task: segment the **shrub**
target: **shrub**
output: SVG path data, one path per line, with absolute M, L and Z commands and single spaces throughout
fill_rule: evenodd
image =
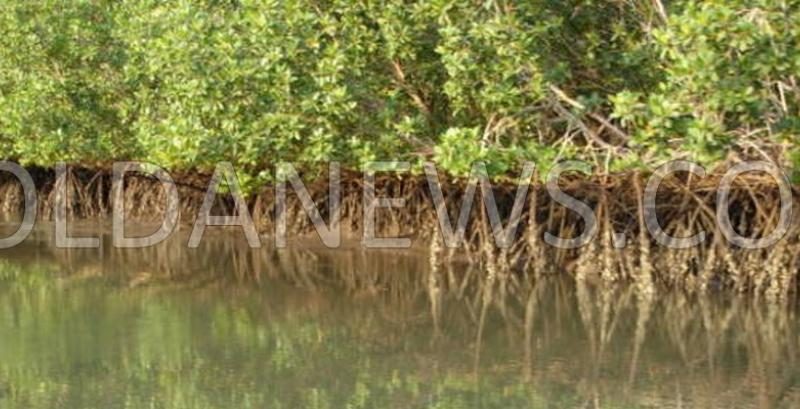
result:
M 60 161 L 102 166 L 115 159 L 143 159 L 175 170 L 206 170 L 221 160 L 232 161 L 252 189 L 269 179 L 275 162 L 291 160 L 312 174 L 326 160 L 338 160 L 355 169 L 372 160 L 437 160 L 441 168 L 462 177 L 474 159 L 486 160 L 493 176 L 507 175 L 524 158 L 546 166 L 563 157 L 597 160 L 601 172 L 646 166 L 667 158 L 688 157 L 715 164 L 731 155 L 765 155 L 786 159 L 797 149 L 800 16 L 800 0 L 673 1 L 664 8 L 661 1 L 583 0 L 475 1 L 455 0 L 358 2 L 290 0 L 119 1 L 101 0 L 40 1 L 6 0 L 0 7 L 0 144 L 7 158 L 44 166 Z

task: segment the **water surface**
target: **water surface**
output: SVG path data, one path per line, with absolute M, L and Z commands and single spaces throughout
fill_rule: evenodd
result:
M 249 249 L 240 234 L 221 232 L 208 234 L 198 249 L 186 249 L 187 233 L 181 232 L 156 247 L 133 250 L 111 249 L 107 233 L 101 249 L 54 249 L 52 228 L 46 225 L 36 230 L 25 244 L 0 252 L 0 408 L 679 408 L 800 408 L 799 333 L 795 307 L 719 295 L 658 294 L 656 301 L 639 299 L 631 289 L 600 290 L 563 279 L 521 280 L 487 292 L 480 269 L 450 264 L 431 271 L 426 253 L 363 251 L 353 245 L 336 251 L 296 242 L 290 249 Z M 82 233 L 100 234 L 104 227 L 86 227 Z

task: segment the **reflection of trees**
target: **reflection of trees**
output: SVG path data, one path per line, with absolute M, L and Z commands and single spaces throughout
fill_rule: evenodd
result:
M 580 285 L 577 292 L 582 320 L 593 351 L 597 349 L 606 353 L 589 352 L 595 370 L 604 368 L 605 373 L 628 360 L 629 370 L 627 393 L 634 393 L 633 402 L 662 406 L 679 405 L 694 407 L 722 408 L 747 406 L 768 408 L 777 407 L 795 407 L 799 402 L 800 380 L 796 362 L 798 324 L 792 306 L 764 305 L 739 299 L 724 300 L 709 296 L 695 297 L 678 292 L 659 295 L 658 301 L 645 298 L 631 305 L 625 295 L 608 296 L 605 290 L 595 292 L 580 290 Z M 595 401 L 598 396 L 610 395 L 619 388 L 620 377 L 596 377 L 591 385 L 599 391 L 597 396 L 587 397 Z M 612 324 L 607 326 L 603 317 L 609 310 Z M 678 356 L 680 362 L 675 362 L 670 358 Z
M 48 407 L 59 401 L 96 407 L 87 397 L 109 394 L 108 402 L 124 400 L 134 407 L 147 406 L 143 396 L 157 396 L 168 407 L 265 407 L 277 402 L 290 407 L 427 407 L 434 401 L 444 407 L 502 404 L 516 406 L 558 401 L 569 407 L 647 406 L 791 408 L 800 405 L 800 375 L 797 370 L 798 322 L 792 305 L 765 304 L 756 300 L 670 292 L 653 297 L 623 286 L 599 288 L 586 281 L 574 283 L 544 275 L 519 279 L 497 275 L 492 283 L 480 268 L 417 255 L 345 248 L 333 251 L 310 244 L 302 247 L 249 249 L 237 235 L 210 233 L 198 249 L 186 249 L 185 232 L 159 246 L 143 249 L 53 250 L 47 236 L 38 230 L 30 242 L 2 256 L 9 261 L 0 266 L 0 407 L 9 396 L 27 407 Z M 102 394 L 76 387 L 89 379 L 108 391 Z

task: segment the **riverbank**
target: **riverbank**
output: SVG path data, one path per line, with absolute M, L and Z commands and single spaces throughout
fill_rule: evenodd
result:
M 652 211 L 664 234 L 684 238 L 704 231 L 705 241 L 685 249 L 671 248 L 647 226 L 644 192 L 653 175 L 629 173 L 592 177 L 570 175 L 561 177 L 556 185 L 561 193 L 581 203 L 595 216 L 595 223 L 589 223 L 580 208 L 536 181 L 528 185 L 527 195 L 518 196 L 517 184 L 493 183 L 492 190 L 501 224 L 491 220 L 491 202 L 482 201 L 490 191 L 478 188 L 471 209 L 464 213 L 464 242 L 452 248 L 447 245 L 445 235 L 441 235 L 444 212 L 455 226 L 470 186 L 466 181 L 439 177 L 440 183 L 435 189 L 424 176 L 380 174 L 374 177 L 374 198 L 405 199 L 402 208 L 377 208 L 373 218 L 364 218 L 370 202 L 365 199 L 365 175 L 354 172 L 342 172 L 340 186 L 339 226 L 345 236 L 362 237 L 373 219 L 376 238 L 410 238 L 409 246 L 429 248 L 431 264 L 435 266 L 462 259 L 485 268 L 489 285 L 502 287 L 542 275 L 567 273 L 578 280 L 596 279 L 608 284 L 633 282 L 642 294 L 651 294 L 656 287 L 677 288 L 693 291 L 725 289 L 783 299 L 796 291 L 799 249 L 797 216 L 786 220 L 781 210 L 781 186 L 775 179 L 755 173 L 746 173 L 732 180 L 728 193 L 728 209 L 732 232 L 747 238 L 763 238 L 780 229 L 786 230 L 781 239 L 766 248 L 741 249 L 719 225 L 719 187 L 724 178 L 722 173 L 713 173 L 701 178 L 680 172 L 664 177 L 655 195 Z M 72 167 L 58 180 L 54 169 L 28 168 L 37 192 L 38 218 L 51 221 L 59 195 L 66 195 L 65 210 L 71 220 L 109 218 L 112 211 L 112 170 Z M 126 218 L 130 221 L 153 222 L 163 220 L 168 196 L 160 181 L 147 174 L 133 172 L 126 175 L 121 195 Z M 177 191 L 181 223 L 191 224 L 200 212 L 213 175 L 197 173 L 171 174 Z M 279 226 L 279 202 L 275 186 L 267 186 L 243 200 L 257 232 L 273 236 Z M 286 229 L 289 236 L 313 236 L 315 228 L 295 190 L 287 188 L 285 205 Z M 4 214 L 21 213 L 25 206 L 21 184 L 10 173 L 0 175 L 0 198 Z M 323 223 L 331 222 L 329 182 L 323 179 L 305 185 Z M 236 202 L 232 194 L 216 194 L 211 215 L 236 215 Z M 590 239 L 577 249 L 554 245 L 546 237 L 567 239 L 582 236 L 592 224 Z M 508 227 L 509 219 L 518 220 L 518 227 L 507 246 L 498 246 L 499 228 Z M 437 213 L 436 190 L 441 190 L 442 205 Z M 797 191 L 792 189 L 792 207 L 798 203 Z

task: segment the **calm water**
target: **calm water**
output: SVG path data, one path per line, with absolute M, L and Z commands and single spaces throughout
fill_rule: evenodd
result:
M 291 250 L 249 249 L 238 235 L 219 233 L 207 236 L 198 250 L 187 250 L 185 232 L 156 247 L 138 250 L 54 250 L 51 229 L 45 225 L 20 247 L 0 252 L 0 408 L 590 408 L 800 408 L 799 331 L 795 308 L 730 298 L 659 294 L 657 303 L 638 299 L 630 289 L 603 292 L 563 280 L 542 280 L 534 285 L 516 283 L 487 297 L 480 285 L 482 272 L 462 265 L 431 272 L 425 253 L 365 252 L 353 247 L 332 251 L 309 245 L 295 245 Z M 482 312 L 486 323 L 479 332 Z

